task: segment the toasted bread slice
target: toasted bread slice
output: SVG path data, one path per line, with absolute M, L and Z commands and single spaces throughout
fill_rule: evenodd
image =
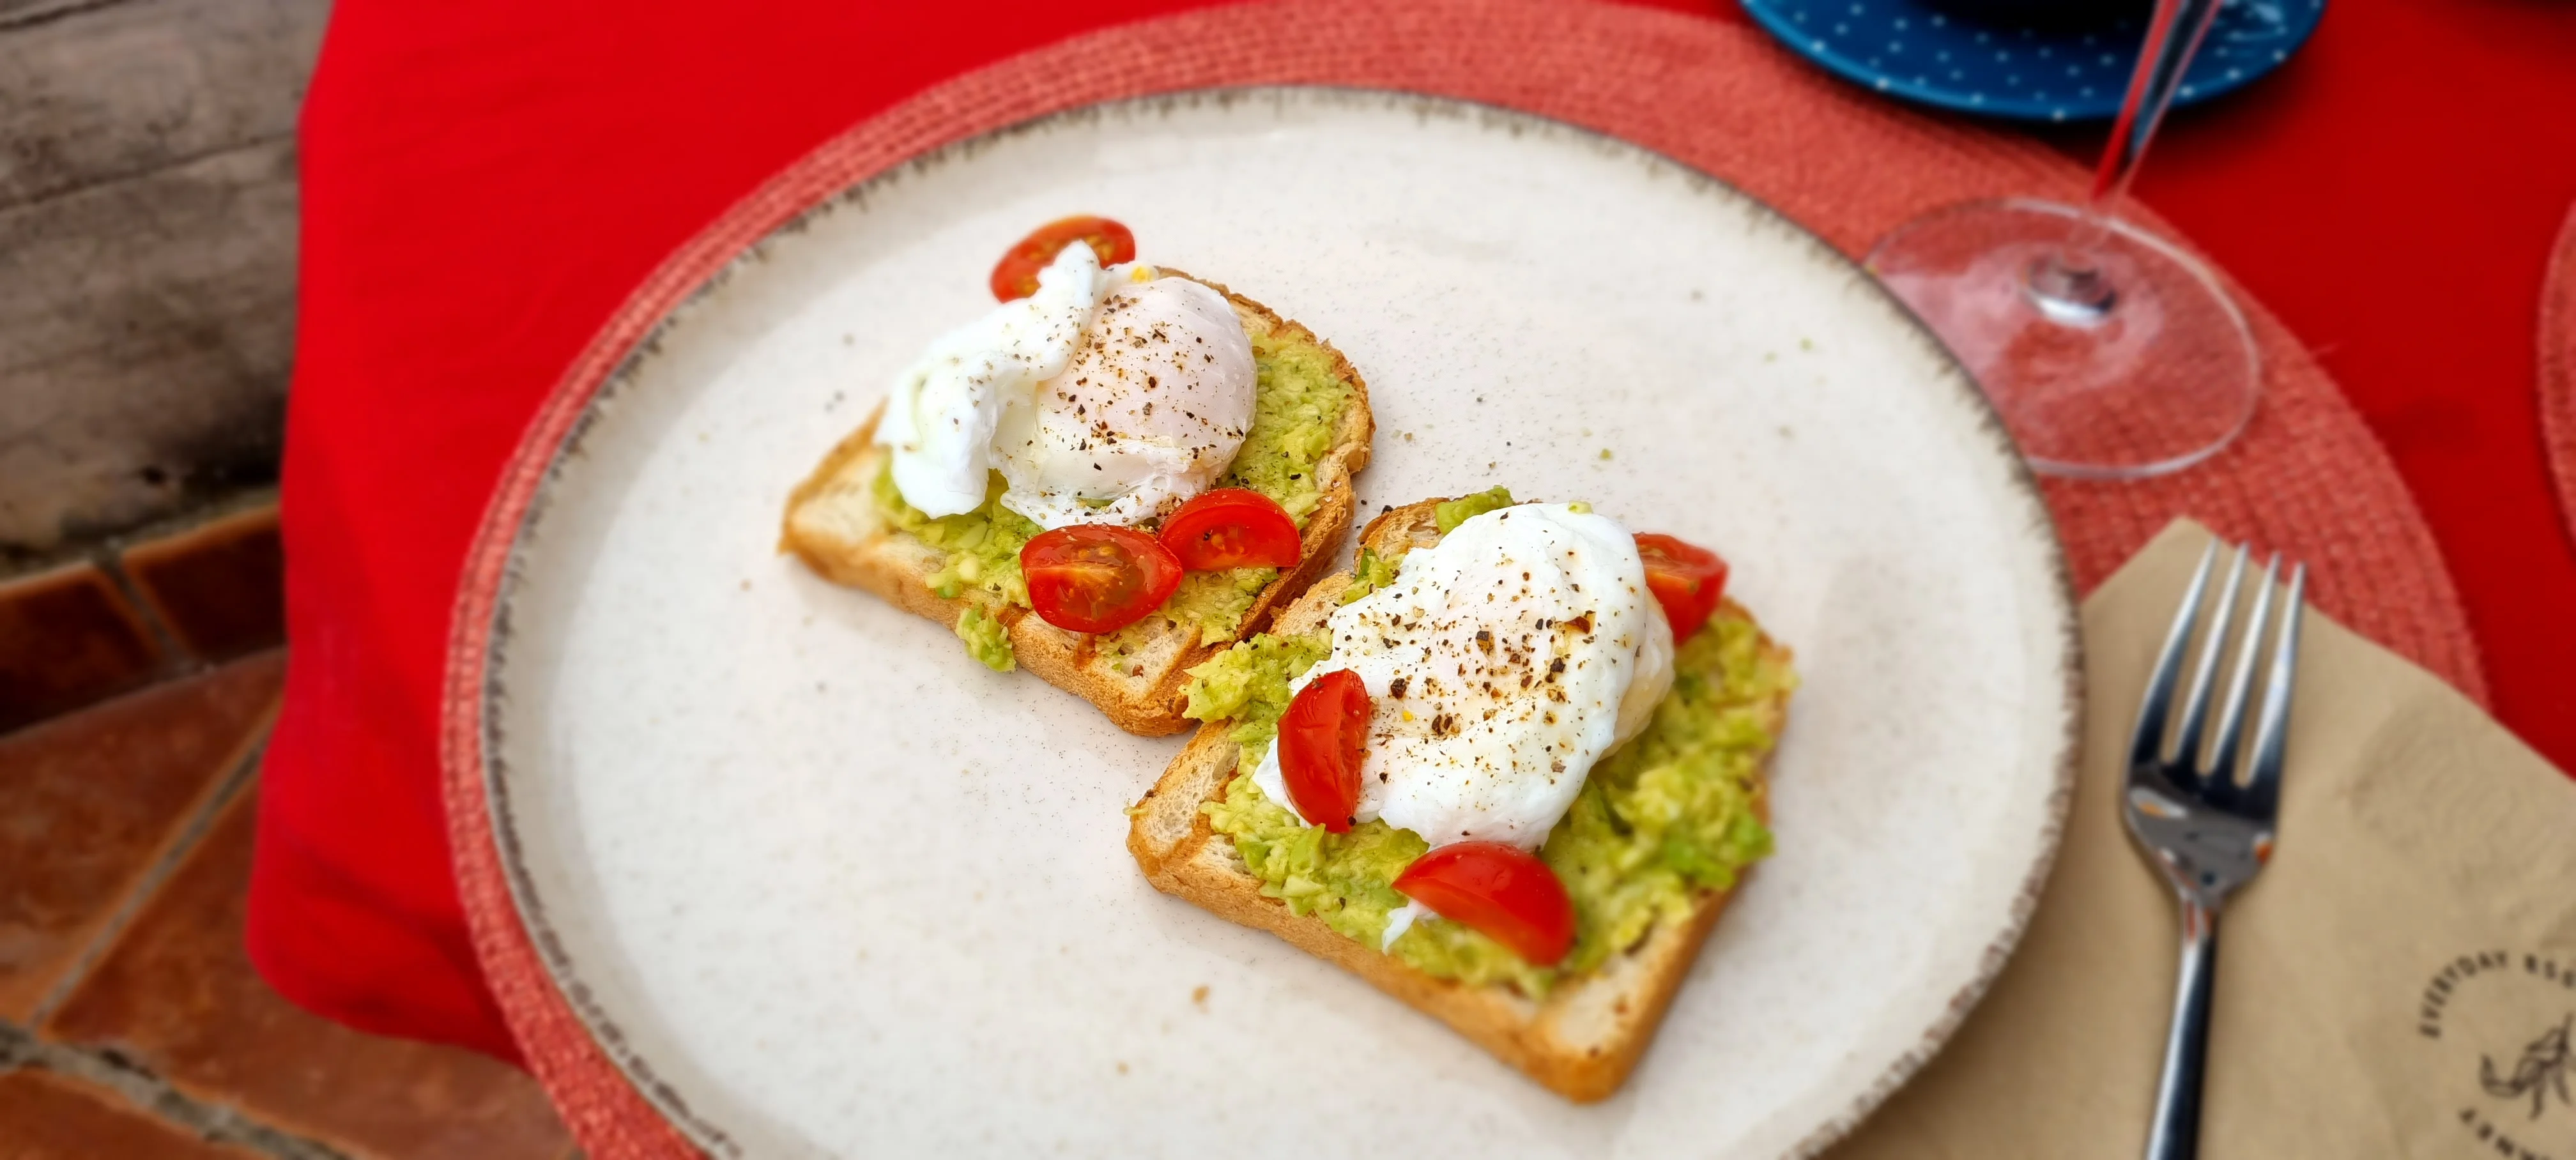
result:
M 1239 746 L 1229 737 L 1231 721 L 1206 723 L 1133 811 L 1128 847 L 1153 886 L 1242 925 L 1268 931 L 1312 954 L 1342 966 L 1381 990 L 1451 1026 L 1534 1080 L 1572 1100 L 1589 1103 L 1612 1095 L 1636 1065 L 1732 891 L 1704 890 L 1686 922 L 1657 924 L 1638 945 L 1613 956 L 1598 969 L 1560 981 L 1539 1001 L 1501 985 L 1469 986 L 1423 974 L 1398 958 L 1336 932 L 1317 916 L 1294 916 L 1283 902 L 1267 897 L 1228 839 L 1213 832 L 1201 804 L 1220 799 L 1239 768 Z M 1392 510 L 1369 523 L 1361 542 L 1382 555 L 1438 542 L 1434 500 Z M 1321 631 L 1352 577 L 1340 572 L 1318 581 L 1275 619 L 1271 631 L 1283 634 Z M 1786 691 L 1764 704 L 1765 726 L 1776 736 L 1786 719 Z M 1786 663 L 1787 650 L 1764 635 L 1760 644 L 1766 655 Z M 1757 788 L 1753 808 L 1767 825 L 1767 793 Z
M 1204 644 L 1198 627 L 1152 616 L 1119 634 L 1117 652 L 1098 648 L 1103 637 L 1060 629 L 1022 608 L 971 593 L 947 599 L 931 589 L 927 579 L 947 562 L 945 553 L 884 522 L 870 490 L 887 454 L 871 440 L 883 406 L 832 451 L 789 496 L 780 547 L 832 582 L 863 589 L 953 629 L 971 605 L 1002 621 L 1021 667 L 1092 702 L 1123 730 L 1150 737 L 1180 732 L 1192 724 L 1182 716 L 1190 668 L 1266 627 L 1272 616 L 1326 570 L 1352 524 L 1355 503 L 1351 478 L 1369 462 L 1373 424 L 1365 382 L 1344 356 L 1304 327 L 1220 285 L 1193 278 L 1225 295 L 1249 334 L 1288 334 L 1313 343 L 1331 356 L 1334 374 L 1349 387 L 1349 397 L 1333 441 L 1312 472 L 1323 494 L 1301 533 L 1301 560 L 1257 594 L 1232 638 Z M 1190 277 L 1165 267 L 1165 275 Z

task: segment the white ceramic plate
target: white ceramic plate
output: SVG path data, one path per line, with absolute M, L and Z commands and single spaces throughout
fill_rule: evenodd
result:
M 712 1151 L 749 1157 L 1034 1155 L 1777 1156 L 1821 1148 L 1936 1050 L 2008 953 L 2055 845 L 2076 704 L 2072 609 L 2048 517 L 1996 424 L 1950 360 L 1855 266 L 1743 194 L 1626 144 L 1512 113 L 1396 94 L 1270 89 L 1156 99 L 1065 114 L 932 155 L 852 191 L 760 244 L 669 318 L 593 403 L 520 530 L 495 632 L 485 737 L 513 883 L 565 992 L 645 1092 Z M 1282 943 L 1152 892 L 1127 856 L 1123 814 L 1183 742 L 1127 737 L 1069 694 L 976 666 L 947 631 L 815 577 L 774 550 L 782 498 L 928 338 L 988 307 L 986 270 L 1024 229 L 1069 212 L 1105 212 L 1135 227 L 1144 257 L 1228 283 L 1325 335 L 1370 381 L 1379 427 L 1364 508 L 1504 484 L 1718 547 L 1734 564 L 1731 591 L 1797 652 L 1805 680 L 1774 770 L 1777 848 L 1727 913 L 1640 1069 L 1614 1100 L 1580 1108 L 1543 1091 L 1440 1026 Z

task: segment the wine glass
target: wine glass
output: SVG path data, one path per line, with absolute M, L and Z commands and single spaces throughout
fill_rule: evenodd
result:
M 2027 199 L 1980 201 L 1940 209 L 1902 225 L 1879 243 L 1864 263 L 1948 345 L 1992 401 L 2030 466 L 2042 473 L 2093 479 L 2141 478 L 2180 470 L 2211 456 L 2242 432 L 2259 392 L 2259 357 L 2246 319 L 2206 268 L 2174 246 L 2117 218 L 2115 209 L 2222 0 L 2157 0 L 2140 58 L 2084 206 Z

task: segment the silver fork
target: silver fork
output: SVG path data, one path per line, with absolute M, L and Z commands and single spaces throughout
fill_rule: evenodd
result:
M 2239 761 L 2241 735 L 2281 561 L 2276 552 L 2265 567 L 2244 627 L 2213 739 L 2205 734 L 2212 691 L 2247 562 L 2247 549 L 2239 547 L 2223 582 L 2167 757 L 2167 723 L 2219 549 L 2213 542 L 2197 568 L 2156 662 L 2133 732 L 2122 804 L 2129 832 L 2179 895 L 2182 935 L 2177 993 L 2146 1157 L 2150 1160 L 2188 1160 L 2197 1154 L 2201 1098 L 2216 957 L 2217 915 L 2226 897 L 2251 879 L 2270 856 L 2295 672 L 2306 568 L 2294 563 L 2265 674 L 2248 761 Z

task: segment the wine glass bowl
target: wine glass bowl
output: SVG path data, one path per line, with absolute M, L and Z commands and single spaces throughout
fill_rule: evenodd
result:
M 1908 223 L 1881 241 L 1864 263 L 1942 339 L 1984 390 L 2033 468 L 2047 474 L 2100 479 L 2140 478 L 2184 469 L 2219 451 L 2245 427 L 2258 401 L 2259 355 L 2245 317 L 2202 264 L 2158 238 L 2114 219 L 2090 242 L 2082 209 L 2038 200 L 2011 199 L 1955 205 Z M 2070 267 L 2063 260 L 2077 243 L 2088 264 Z
M 2246 319 L 2213 274 L 2181 250 L 2116 218 L 2115 210 L 2223 0 L 2156 0 L 2140 56 L 2086 203 L 2082 207 L 2018 199 L 1968 203 L 1941 209 L 1902 225 L 1882 240 L 1863 263 L 1942 340 L 1983 389 L 2030 465 L 2042 473 L 2093 479 L 2131 479 L 2179 471 L 2214 455 L 2243 431 L 2258 401 L 2261 362 Z

